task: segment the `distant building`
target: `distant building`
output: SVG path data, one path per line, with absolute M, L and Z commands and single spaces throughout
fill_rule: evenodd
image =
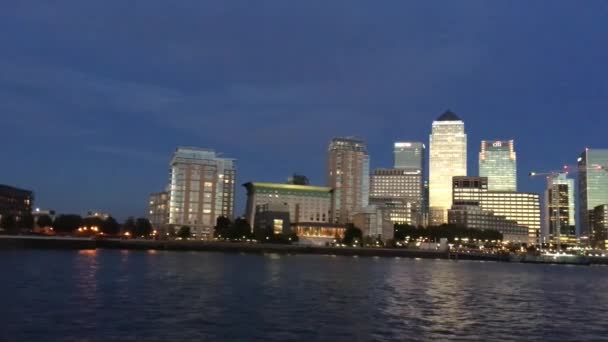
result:
M 394 238 L 394 225 L 386 213 L 383 209 L 373 205 L 370 205 L 354 215 L 353 218 L 353 222 L 354 226 L 362 230 L 362 234 L 364 237 L 368 236 L 373 238 L 382 240 L 384 242 Z
M 425 144 L 419 142 L 394 142 L 394 169 L 406 169 L 421 170 L 423 173 L 424 167 Z
M 290 219 L 291 223 L 311 222 L 322 223 L 331 223 L 331 211 L 332 189 L 328 187 L 324 187 L 289 184 L 250 182 L 243 184 L 247 191 L 246 218 L 250 224 L 255 225 L 256 207 L 268 204 L 285 204 L 289 209 Z
M 528 229 L 528 244 L 539 244 L 541 225 L 540 198 L 539 194 L 519 192 L 489 191 L 487 177 L 453 177 L 453 201 L 455 205 L 478 205 L 482 210 L 491 212 L 495 215 L 504 217 L 508 220 L 516 221 L 517 224 Z
M 268 204 L 256 205 L 255 223 L 252 225 L 255 232 L 259 230 L 272 234 L 291 234 L 290 223 L 290 209 L 288 203 L 266 203 Z
M 514 141 L 510 140 L 502 141 L 499 140 L 495 141 L 481 141 L 481 151 L 479 154 L 479 177 L 488 177 L 488 190 L 493 191 L 517 191 L 517 174 L 516 153 L 514 147 Z
M 148 217 L 153 227 L 161 232 L 166 234 L 166 227 L 169 222 L 169 191 L 164 192 L 152 193 L 149 198 L 149 213 Z
M 0 184 L 0 220 L 7 215 L 14 216 L 17 222 L 21 221 L 25 215 L 31 214 L 32 210 L 34 196 L 32 191 L 21 189 L 14 187 Z
M 297 174 L 294 174 L 294 175 L 288 178 L 288 184 L 301 185 L 310 185 L 310 181 L 309 180 L 306 176 Z
M 423 189 L 423 177 L 422 170 L 418 169 L 376 169 L 371 177 L 370 188 L 370 204 L 378 206 L 383 208 L 387 211 L 390 218 L 393 223 L 416 225 L 422 225 Z
M 429 225 L 438 225 L 447 222 L 447 210 L 452 206 L 452 178 L 455 176 L 466 176 L 467 172 L 467 138 L 464 123 L 457 115 L 450 111 L 447 111 L 432 123 L 432 132 L 430 136 L 429 152 L 430 156 L 429 161 Z
M 171 179 L 169 195 L 169 225 L 177 229 L 183 226 L 189 226 L 195 238 L 208 239 L 212 238 L 213 228 L 218 217 L 223 216 L 233 220 L 234 214 L 234 206 L 236 173 L 235 160 L 219 157 L 214 150 L 191 147 L 179 147 L 174 154 L 170 164 L 171 171 L 170 175 Z
M 594 208 L 601 205 L 608 204 L 608 149 L 585 149 L 578 159 L 578 188 L 580 216 L 580 233 L 581 237 L 588 237 L 593 241 L 594 230 L 593 221 Z
M 556 223 L 559 216 L 559 240 L 561 245 L 573 245 L 577 243 L 576 228 L 574 191 L 574 179 L 568 178 L 566 173 L 562 173 L 550 178 L 549 176 L 547 188 L 545 192 L 544 211 L 544 234 L 543 243 L 557 244 L 557 225 Z
M 606 249 L 608 246 L 608 204 L 595 206 L 593 216 L 593 222 L 592 220 L 594 235 L 594 244 L 597 248 Z
M 41 227 L 38 223 L 38 219 L 43 216 L 47 216 L 53 221 L 55 220 L 56 214 L 55 210 L 46 210 L 38 208 L 37 208 L 32 211 L 32 215 L 34 220 L 34 228 L 44 228 L 46 227 Z
M 346 224 L 352 220 L 352 215 L 368 205 L 369 195 L 369 156 L 364 142 L 354 138 L 334 138 L 331 142 L 328 149 L 327 180 L 327 186 L 334 189 L 334 195 L 332 201 L 332 222 L 340 224 Z
M 506 219 L 506 217 L 497 215 L 490 211 L 484 210 L 478 205 L 468 204 L 454 204 L 448 212 L 448 217 L 449 223 L 465 227 L 470 229 L 487 230 L 495 230 L 503 234 L 503 241 L 519 243 L 529 243 L 528 228 L 520 225 L 515 221 Z

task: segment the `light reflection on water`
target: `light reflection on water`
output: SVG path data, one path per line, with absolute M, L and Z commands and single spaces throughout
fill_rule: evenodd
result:
M 608 306 L 608 267 L 574 267 L 391 258 L 361 258 L 326 256 L 249 255 L 188 252 L 99 250 L 95 251 L 0 251 L 0 266 L 7 276 L 0 283 L 3 323 L 0 340 L 7 341 L 66 339 L 71 340 L 145 339 L 152 340 L 260 340 L 269 341 L 302 340 L 362 341 L 419 340 L 595 340 L 605 337 L 608 331 L 603 320 Z

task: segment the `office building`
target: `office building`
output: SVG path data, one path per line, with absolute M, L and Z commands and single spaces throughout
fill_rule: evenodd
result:
M 528 235 L 528 229 L 520 225 L 515 221 L 506 219 L 504 216 L 496 215 L 492 211 L 483 210 L 479 205 L 471 204 L 454 204 L 448 212 L 448 223 L 472 229 L 487 230 L 495 230 L 503 234 L 503 241 L 518 243 L 523 243 L 527 244 L 529 240 Z
M 422 210 L 423 204 L 423 177 L 422 170 L 418 169 L 377 169 L 372 173 L 370 184 L 370 204 L 382 207 L 386 210 L 393 223 L 416 225 L 421 225 Z
M 177 230 L 182 226 L 189 226 L 195 238 L 202 239 L 211 239 L 217 218 L 223 216 L 232 219 L 234 215 L 234 201 L 236 172 L 234 159 L 223 158 L 217 155 L 214 150 L 191 147 L 179 147 L 174 154 L 170 164 L 170 180 L 169 203 L 169 225 Z
M 352 215 L 368 205 L 369 195 L 369 156 L 364 142 L 354 138 L 336 138 L 331 141 L 328 150 L 327 177 L 327 186 L 334 189 L 334 193 L 331 212 L 333 222 L 339 224 L 346 224 L 352 220 Z
M 12 216 L 17 223 L 21 221 L 25 215 L 31 214 L 32 210 L 34 196 L 32 191 L 22 189 L 6 185 L 0 185 L 0 220 L 6 216 Z
M 289 208 L 290 223 L 296 223 L 306 222 L 309 223 L 331 223 L 332 188 L 324 187 L 305 185 L 250 182 L 243 184 L 247 191 L 246 220 L 255 227 L 256 207 L 269 204 L 284 204 Z
M 425 145 L 420 142 L 394 142 L 394 169 L 401 169 L 424 170 L 424 163 Z
M 255 220 L 253 226 L 254 231 L 261 231 L 269 235 L 272 234 L 283 234 L 287 235 L 291 233 L 290 224 L 290 206 L 286 203 L 278 203 L 272 202 L 256 206 Z
M 356 213 L 353 217 L 353 225 L 361 230 L 364 237 L 370 237 L 374 239 L 378 239 L 384 242 L 394 238 L 394 226 L 387 214 L 382 208 L 372 205 L 371 205 Z
M 491 212 L 495 215 L 504 217 L 505 219 L 515 221 L 519 225 L 528 229 L 528 244 L 538 244 L 540 239 L 541 225 L 540 198 L 539 194 L 519 192 L 491 191 L 488 190 L 488 181 L 487 177 L 453 177 L 453 198 L 454 204 L 463 205 L 478 205 L 482 210 Z
M 561 173 L 549 177 L 546 192 L 545 190 L 544 213 L 544 222 L 543 243 L 558 244 L 557 236 L 559 236 L 559 245 L 573 245 L 577 243 L 576 236 L 575 202 L 574 199 L 574 179 L 568 178 L 566 173 Z M 557 229 L 557 224 L 559 224 L 559 234 Z
M 595 248 L 606 249 L 608 246 L 608 204 L 604 204 L 595 207 L 593 213 L 593 219 L 592 223 L 594 232 L 593 241 Z
M 594 235 L 593 218 L 594 208 L 601 205 L 608 204 L 608 149 L 585 149 L 578 159 L 578 190 L 579 198 L 580 232 L 581 237 L 588 237 L 592 240 Z
M 166 234 L 166 227 L 169 222 L 169 191 L 153 193 L 149 195 L 149 209 L 148 218 L 154 229 L 158 230 L 165 234 Z
M 498 140 L 494 141 L 481 141 L 481 151 L 479 154 L 479 177 L 488 177 L 488 190 L 493 191 L 517 191 L 517 174 L 516 154 L 513 140 L 507 140 L 505 141 Z
M 465 132 L 464 122 L 455 114 L 449 110 L 432 123 L 432 132 L 430 136 L 429 153 L 430 151 L 429 166 L 429 225 L 439 225 L 447 222 L 447 210 L 452 206 L 452 178 L 455 176 L 466 176 L 467 172 L 467 136 Z

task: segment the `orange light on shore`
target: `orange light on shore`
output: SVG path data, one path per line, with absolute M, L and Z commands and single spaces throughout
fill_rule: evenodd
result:
M 123 234 L 126 236 L 130 236 L 131 235 L 130 232 L 128 232 L 128 231 Z

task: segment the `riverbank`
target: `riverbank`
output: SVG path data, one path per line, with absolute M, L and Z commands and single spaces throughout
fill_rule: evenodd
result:
M 110 239 L 101 239 L 97 240 L 82 238 L 58 237 L 23 236 L 0 236 L 0 249 L 108 249 L 141 250 L 195 251 L 262 254 L 267 253 L 290 254 L 313 254 L 370 257 L 395 257 L 437 259 L 477 260 L 496 261 L 508 261 L 508 256 L 503 255 L 474 253 L 450 253 L 446 252 L 409 249 L 329 247 L 271 244 L 219 242 L 191 241 L 128 240 Z

